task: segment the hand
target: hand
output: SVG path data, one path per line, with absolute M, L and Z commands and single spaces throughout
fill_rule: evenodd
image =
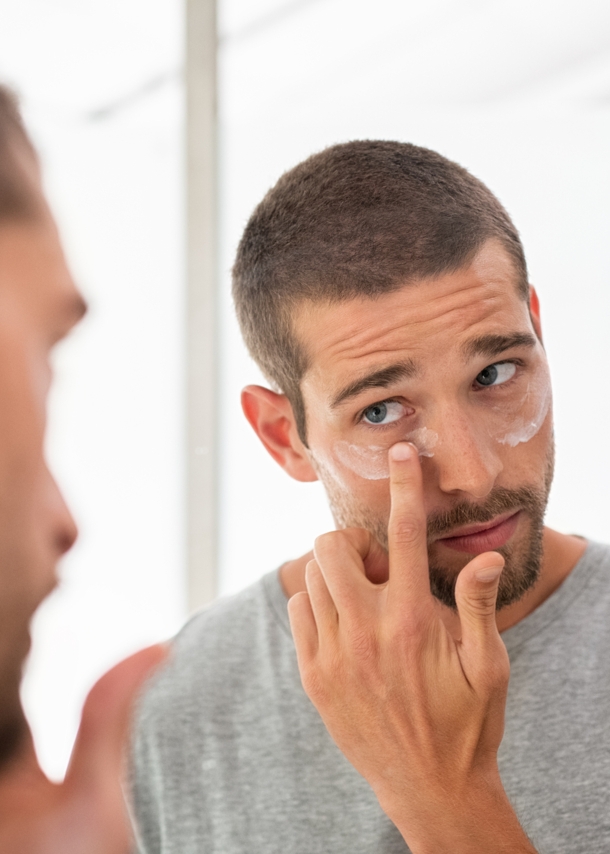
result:
M 22 753 L 13 759 L 0 776 L 0 850 L 5 854 L 127 854 L 131 849 L 132 838 L 121 786 L 125 744 L 129 729 L 133 702 L 144 681 L 167 656 L 163 646 L 153 646 L 141 651 L 120 663 L 100 679 L 90 692 L 84 707 L 80 727 L 64 782 L 60 784 L 51 783 L 39 768 L 30 737 Z
M 422 852 L 534 852 L 511 808 L 500 781 L 496 757 L 503 733 L 509 661 L 495 621 L 495 602 L 504 558 L 493 552 L 479 555 L 460 572 L 455 591 L 459 618 L 457 631 L 450 633 L 440 605 L 430 592 L 421 471 L 416 448 L 401 442 L 390 450 L 391 514 L 389 524 L 389 557 L 366 531 L 354 528 L 320 536 L 306 570 L 307 592 L 298 593 L 289 600 L 289 613 L 303 686 L 339 748 L 365 778 L 415 854 Z

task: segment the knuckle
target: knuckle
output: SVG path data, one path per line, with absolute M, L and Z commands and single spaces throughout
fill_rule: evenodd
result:
M 327 697 L 326 682 L 323 678 L 317 665 L 312 663 L 301 667 L 301 681 L 306 694 L 317 707 L 324 704 Z
M 424 529 L 423 522 L 418 518 L 409 515 L 409 517 L 397 520 L 396 518 L 390 521 L 390 531 L 393 541 L 401 545 L 409 546 L 418 543 L 422 535 Z
M 399 622 L 394 622 L 389 628 L 387 643 L 393 648 L 400 651 L 402 655 L 409 657 L 413 656 L 419 658 L 422 647 L 425 643 L 426 636 L 425 631 L 426 626 L 423 619 L 417 613 L 410 615 L 409 619 L 401 618 Z
M 314 552 L 317 553 L 320 551 L 322 551 L 328 547 L 329 543 L 332 543 L 333 536 L 337 532 L 329 532 L 318 536 L 314 542 Z
M 363 663 L 373 660 L 377 657 L 378 649 L 378 644 L 376 636 L 370 632 L 358 627 L 353 627 L 349 633 L 349 644 L 352 654 L 356 661 Z
M 468 598 L 468 607 L 474 615 L 484 617 L 495 616 L 496 608 L 496 598 L 495 591 L 490 592 L 486 591 L 481 591 L 475 596 Z
M 392 482 L 400 487 L 409 487 L 415 484 L 415 480 L 411 466 L 399 466 L 394 469 L 392 476 Z
M 318 558 L 321 557 L 331 558 L 335 555 L 342 553 L 350 543 L 349 538 L 344 530 L 325 533 L 317 537 L 314 544 L 314 553 Z
M 360 553 L 367 552 L 370 546 L 371 536 L 370 532 L 362 528 L 351 527 L 342 530 L 345 542 L 354 548 Z

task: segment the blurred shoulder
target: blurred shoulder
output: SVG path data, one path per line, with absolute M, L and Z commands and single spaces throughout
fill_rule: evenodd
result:
M 226 706 L 227 700 L 234 702 L 252 681 L 256 682 L 258 672 L 265 667 L 269 657 L 292 646 L 286 611 L 286 601 L 281 589 L 277 571 L 273 571 L 239 593 L 216 601 L 190 619 L 174 640 L 169 663 L 149 683 L 140 704 L 140 723 L 163 714 L 164 708 L 174 717 L 181 711 L 186 714 L 195 709 L 199 712 L 212 706 Z

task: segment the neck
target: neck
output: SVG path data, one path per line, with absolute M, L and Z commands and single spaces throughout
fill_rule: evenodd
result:
M 586 541 L 578 537 L 561 534 L 549 528 L 545 528 L 543 540 L 543 560 L 539 580 L 519 601 L 499 611 L 497 615 L 498 628 L 500 632 L 507 630 L 525 618 L 543 603 L 562 583 L 583 555 L 587 545 Z M 305 569 L 307 562 L 313 558 L 313 551 L 285 564 L 280 571 L 280 580 L 285 593 L 288 598 L 298 592 L 306 590 L 305 581 Z
M 500 632 L 507 630 L 522 620 L 539 607 L 561 584 L 570 573 L 582 556 L 587 546 L 587 541 L 581 538 L 562 534 L 549 528 L 545 528 L 543 539 L 543 557 L 540 575 L 536 584 L 517 602 L 499 611 L 497 615 L 498 628 Z

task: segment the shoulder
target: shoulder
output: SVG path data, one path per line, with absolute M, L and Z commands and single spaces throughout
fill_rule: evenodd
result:
M 575 578 L 575 587 L 581 587 L 588 590 L 595 596 L 602 595 L 604 599 L 610 598 L 610 586 L 607 582 L 610 571 L 610 545 L 589 540 L 585 551 L 580 560 L 576 565 L 568 579 Z
M 589 607 L 600 609 L 607 609 L 610 605 L 610 545 L 589 541 L 585 553 L 573 571 L 575 591 L 581 594 L 580 598 L 587 602 Z
M 139 725 L 145 727 L 170 715 L 172 719 L 210 716 L 216 710 L 238 702 L 256 681 L 266 661 L 280 650 L 284 653 L 292 644 L 286 619 L 278 612 L 282 605 L 276 574 L 271 573 L 240 593 L 219 600 L 194 616 L 185 626 L 174 640 L 169 662 L 149 684 L 140 702 Z

